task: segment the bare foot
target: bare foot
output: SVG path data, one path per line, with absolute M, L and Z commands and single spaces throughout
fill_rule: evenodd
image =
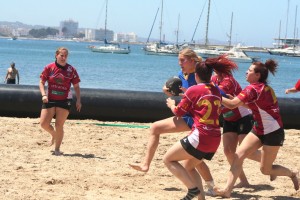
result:
M 138 165 L 129 164 L 130 167 L 138 171 L 144 172 L 148 172 L 149 168 L 148 166 L 144 166 Z
M 60 150 L 56 150 L 52 153 L 54 154 L 52 155 L 59 156 L 63 155 L 63 152 L 59 151 Z
M 294 185 L 294 187 L 296 191 L 299 190 L 299 172 L 296 172 L 295 174 L 294 172 L 291 178 L 292 181 Z
M 224 198 L 230 198 L 231 194 L 229 191 L 223 190 L 216 187 L 214 187 L 214 191 L 216 194 L 216 196 L 220 196 Z
M 51 141 L 50 141 L 48 146 L 52 146 L 54 144 L 55 140 L 53 136 L 51 137 Z
M 240 182 L 233 187 L 235 188 L 247 188 L 251 186 L 249 183 L 250 182 L 243 183 L 245 182 Z
M 270 175 L 270 181 L 274 181 L 277 177 L 276 175 Z

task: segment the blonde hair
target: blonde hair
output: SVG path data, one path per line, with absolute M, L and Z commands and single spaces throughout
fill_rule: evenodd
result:
M 56 50 L 56 54 L 54 55 L 58 55 L 61 51 L 65 50 L 68 56 L 68 49 L 65 47 L 60 47 Z
M 189 59 L 194 60 L 196 62 L 202 62 L 202 57 L 197 55 L 197 53 L 193 50 L 189 48 L 185 48 L 178 53 L 188 58 Z

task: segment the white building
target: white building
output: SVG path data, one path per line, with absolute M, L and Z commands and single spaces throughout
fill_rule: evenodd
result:
M 60 24 L 59 31 L 59 35 L 66 38 L 72 38 L 76 36 L 77 35 L 78 27 L 78 22 L 76 22 L 70 19 L 70 20 L 61 21 Z
M 85 29 L 85 40 L 91 40 L 104 41 L 105 37 L 106 37 L 107 41 L 109 42 L 114 40 L 114 32 L 110 30 L 106 30 L 106 36 L 105 35 L 105 30 L 103 29 Z
M 116 33 L 115 36 L 114 40 L 118 42 L 133 42 L 133 43 L 138 41 L 138 37 L 135 33 L 131 32 L 132 33 Z

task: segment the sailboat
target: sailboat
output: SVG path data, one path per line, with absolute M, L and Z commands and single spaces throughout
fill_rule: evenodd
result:
M 297 16 L 297 10 L 298 6 L 296 6 L 295 16 L 294 33 L 294 37 L 292 38 L 287 38 L 285 35 L 285 38 L 280 38 L 281 26 L 281 20 L 280 23 L 279 34 L 278 39 L 276 38 L 275 40 L 279 41 L 278 42 L 276 45 L 277 48 L 269 49 L 268 48 L 268 52 L 272 55 L 288 56 L 295 57 L 300 57 L 300 47 L 299 43 L 300 39 L 298 38 L 296 38 L 296 34 Z M 288 3 L 288 9 L 289 11 L 289 1 Z M 288 20 L 288 14 L 287 16 L 287 22 Z M 286 29 L 287 31 L 287 26 Z M 290 12 L 286 12 L 288 13 Z
M 213 57 L 217 57 L 222 55 L 226 55 L 227 58 L 234 61 L 235 62 L 243 62 L 250 63 L 258 60 L 260 58 L 256 58 L 248 56 L 240 47 L 240 44 L 237 45 L 233 47 L 228 50 L 219 48 L 213 49 L 208 49 L 208 32 L 209 22 L 210 8 L 210 4 L 211 0 L 209 0 L 208 3 L 208 10 L 206 27 L 205 46 L 207 48 L 195 48 L 194 51 L 199 55 L 204 58 Z M 232 12 L 231 19 L 231 23 L 229 39 L 229 47 L 231 47 L 232 24 L 233 20 L 233 14 Z
M 107 12 L 108 0 L 106 0 L 106 8 L 105 25 L 105 32 L 104 45 L 98 46 L 92 46 L 88 47 L 90 48 L 92 52 L 105 53 L 123 54 L 128 54 L 130 53 L 130 49 L 129 45 L 128 48 L 121 48 L 119 44 L 113 44 L 108 42 L 106 37 L 107 27 Z
M 156 19 L 159 9 L 157 11 L 152 27 L 146 44 L 143 48 L 143 49 L 147 55 L 164 55 L 177 56 L 179 53 L 180 48 L 179 50 L 178 44 L 167 44 L 162 41 L 162 27 L 163 5 L 163 0 L 162 0 L 161 11 L 160 31 L 160 38 L 159 42 L 149 43 L 149 39 L 151 34 L 154 23 L 155 23 Z M 178 41 L 178 29 L 177 31 L 177 43 Z

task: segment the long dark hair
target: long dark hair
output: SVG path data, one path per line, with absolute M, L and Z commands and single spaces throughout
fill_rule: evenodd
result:
M 215 71 L 220 74 L 232 75 L 232 71 L 238 69 L 238 67 L 235 62 L 232 61 L 227 58 L 226 57 L 225 55 L 214 58 L 207 58 L 204 62 L 198 63 L 196 65 L 196 72 L 198 76 L 202 81 L 206 82 L 210 82 L 210 81 L 213 71 Z
M 260 62 L 255 62 L 252 64 L 256 67 L 254 67 L 254 72 L 256 73 L 260 73 L 260 79 L 258 81 L 262 83 L 267 83 L 268 73 L 270 71 L 274 77 L 276 72 L 277 72 L 278 64 L 275 60 L 269 59 L 264 63 Z

